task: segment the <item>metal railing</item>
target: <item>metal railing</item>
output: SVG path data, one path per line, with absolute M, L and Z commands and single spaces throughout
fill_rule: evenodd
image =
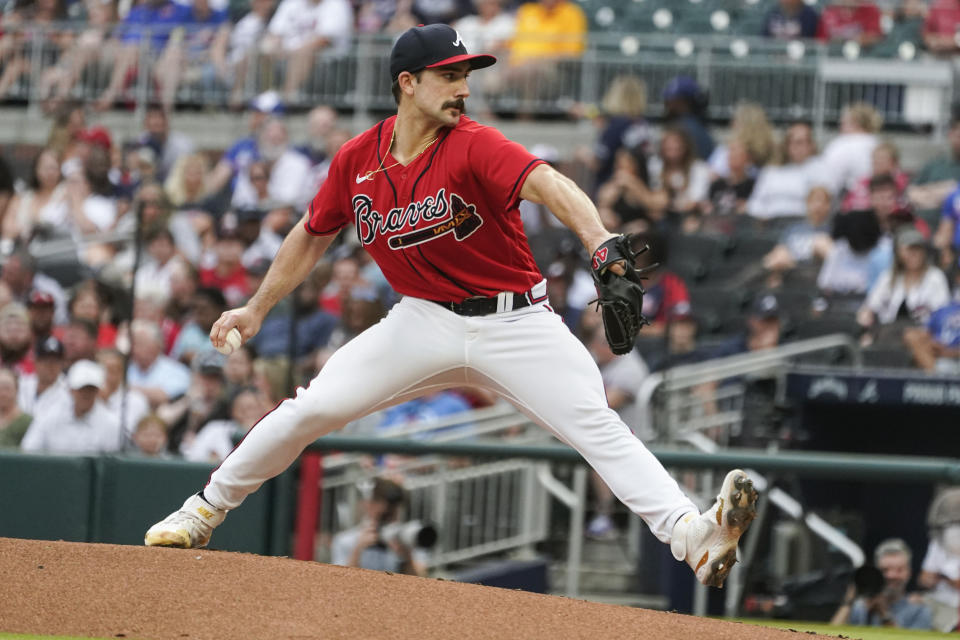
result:
M 662 114 L 661 92 L 671 78 L 681 74 L 693 76 L 710 92 L 709 118 L 728 119 L 739 102 L 750 99 L 763 105 L 772 119 L 780 121 L 802 118 L 818 123 L 836 122 L 844 105 L 859 99 L 874 104 L 889 124 L 932 125 L 939 134 L 949 116 L 949 103 L 953 93 L 953 66 L 948 62 L 925 57 L 907 61 L 836 57 L 829 47 L 814 41 L 785 43 L 761 38 L 717 34 L 690 36 L 656 33 L 642 35 L 599 32 L 589 34 L 583 55 L 527 67 L 511 65 L 508 55 L 496 66 L 473 77 L 474 103 L 482 101 L 493 111 L 545 115 L 566 113 L 573 104 L 598 104 L 613 78 L 625 74 L 638 75 L 646 82 L 650 99 L 648 114 L 654 117 Z M 388 68 L 391 37 L 384 35 L 355 36 L 346 52 L 320 52 L 302 86 L 285 98 L 299 107 L 326 104 L 364 116 L 393 109 Z M 120 49 L 109 37 L 91 61 L 77 72 L 78 44 L 61 50 L 52 33 L 84 32 L 74 24 L 54 27 L 27 26 L 19 33 L 16 27 L 4 34 L 11 44 L 4 68 L 19 60 L 25 70 L 1 97 L 12 97 L 37 105 L 49 97 L 52 75 L 73 69 L 79 75 L 69 95 L 92 102 L 101 96 L 111 77 L 112 67 Z M 249 51 L 246 71 L 238 74 L 235 88 L 214 76 L 207 56 L 187 60 L 175 102 L 220 107 L 227 103 L 233 88 L 238 104 L 267 89 L 282 89 L 287 65 L 282 59 L 265 57 L 256 46 Z M 140 106 L 161 98 L 154 74 L 160 52 L 151 47 L 149 33 L 140 39 L 137 63 L 122 85 L 116 101 Z

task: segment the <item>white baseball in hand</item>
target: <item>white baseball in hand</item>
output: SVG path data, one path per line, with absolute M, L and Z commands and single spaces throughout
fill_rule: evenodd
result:
M 238 329 L 235 327 L 230 329 L 222 346 L 217 346 L 216 349 L 221 353 L 225 355 L 230 355 L 242 345 L 242 338 Z

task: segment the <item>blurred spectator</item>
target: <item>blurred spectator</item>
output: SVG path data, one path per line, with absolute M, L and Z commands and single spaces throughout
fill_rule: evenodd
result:
M 68 211 L 67 228 L 77 238 L 84 235 L 107 231 L 114 227 L 117 217 L 116 190 L 109 178 L 109 145 L 106 149 L 97 146 L 90 150 L 89 155 L 82 169 L 68 173 L 66 177 L 66 202 Z M 80 258 L 89 264 L 93 258 L 90 252 L 86 251 Z
M 159 171 L 157 176 L 159 180 L 164 180 L 180 157 L 192 153 L 195 147 L 193 140 L 186 134 L 171 130 L 168 116 L 164 108 L 156 104 L 147 105 L 144 117 L 144 132 L 140 135 L 138 140 L 140 145 L 149 147 L 155 153 L 158 160 Z
M 516 15 L 516 27 L 510 50 L 510 65 L 517 66 L 533 63 L 539 66 L 562 59 L 579 57 L 584 50 L 587 30 L 587 19 L 579 6 L 568 0 L 539 0 L 520 5 Z
M 309 111 L 307 115 L 307 139 L 304 144 L 294 148 L 306 157 L 314 168 L 321 164 L 330 156 L 329 137 L 337 127 L 338 114 L 333 108 L 326 105 L 318 105 Z
M 643 328 L 645 336 L 663 336 L 669 314 L 680 304 L 690 305 L 690 297 L 686 285 L 680 277 L 670 271 L 666 266 L 668 262 L 668 250 L 666 238 L 654 232 L 640 234 L 633 242 L 635 247 L 650 246 L 649 250 L 639 256 L 637 264 L 641 267 L 657 264 L 661 266 L 646 275 L 647 279 L 644 285 L 647 291 L 643 301 L 642 314 L 651 321 L 651 325 Z
M 246 173 L 251 164 L 259 159 L 258 138 L 264 124 L 270 115 L 278 117 L 283 113 L 284 108 L 277 91 L 267 91 L 256 96 L 248 105 L 247 118 L 247 135 L 233 142 L 220 159 L 208 178 L 209 193 L 218 193 L 229 183 L 231 192 L 235 187 L 239 176 Z
M 915 228 L 921 232 L 926 239 L 931 236 L 930 229 L 925 221 L 916 217 L 910 209 L 904 207 L 900 198 L 897 184 L 894 178 L 888 174 L 882 174 L 870 178 L 869 187 L 871 208 L 876 214 L 880 223 L 882 231 L 886 234 L 893 234 L 901 227 L 905 226 Z
M 136 290 L 133 316 L 134 320 L 144 320 L 155 325 L 160 328 L 162 340 L 161 349 L 163 354 L 169 353 L 181 329 L 180 318 L 171 317 L 169 306 L 170 302 L 169 292 L 153 285 Z M 128 347 L 118 337 L 118 342 L 122 351 L 127 351 Z M 188 300 L 185 308 L 189 306 Z
M 931 610 L 934 630 L 942 632 L 954 631 L 960 621 L 960 513 L 956 512 L 959 504 L 960 492 L 956 487 L 942 490 L 935 499 L 928 512 L 929 542 L 917 582 L 920 587 L 927 590 L 923 601 Z
M 941 54 L 951 54 L 957 52 L 960 46 L 957 41 L 957 29 L 960 24 L 960 3 L 956 0 L 934 0 L 930 3 L 923 29 L 923 41 L 927 49 L 934 53 Z
M 923 45 L 922 33 L 928 6 L 926 0 L 899 0 L 892 6 L 880 7 L 885 14 L 890 14 L 893 19 L 889 29 L 883 28 L 885 35 L 882 41 L 876 45 L 870 50 L 870 55 L 878 57 L 899 57 L 904 43 L 908 43 L 913 46 L 913 52 L 918 51 Z
M 59 324 L 66 321 L 67 314 L 65 293 L 57 281 L 39 272 L 36 259 L 25 249 L 17 249 L 4 261 L 0 278 L 0 282 L 7 287 L 12 298 L 16 301 L 26 303 L 33 292 L 38 291 L 46 293 L 53 297 L 55 304 L 55 323 Z
M 908 200 L 921 218 L 931 224 L 940 217 L 941 207 L 946 197 L 957 188 L 960 177 L 960 111 L 951 118 L 948 136 L 949 149 L 946 153 L 928 162 L 914 175 L 906 193 Z
M 892 239 L 882 232 L 879 219 L 873 210 L 849 212 L 835 219 L 833 234 L 835 241 L 827 248 L 823 264 L 817 278 L 818 289 L 826 295 L 861 295 L 867 292 L 892 262 Z
M 473 0 L 472 4 L 476 13 L 466 15 L 452 23 L 467 51 L 502 56 L 506 54 L 515 30 L 515 17 L 509 12 L 505 10 L 503 0 Z M 414 5 L 414 10 L 418 10 L 418 5 Z
M 137 66 L 143 40 L 149 38 L 145 47 L 147 55 L 152 59 L 156 59 L 167 44 L 173 31 L 188 22 L 190 11 L 189 6 L 180 5 L 168 0 L 144 0 L 131 8 L 121 24 L 116 28 L 114 36 L 117 40 L 112 72 L 108 85 L 95 103 L 95 108 L 102 110 L 109 109 L 125 89 L 133 83 L 137 72 Z M 167 171 L 172 166 L 173 159 L 164 158 L 163 163 Z M 163 158 L 163 154 L 158 152 L 158 156 Z
M 248 66 L 252 55 L 256 54 L 256 49 L 265 30 L 276 5 L 275 0 L 250 0 L 250 10 L 232 27 L 223 60 L 214 59 L 214 64 L 221 81 L 230 88 L 228 103 L 233 110 L 242 105 L 244 91 L 248 78 Z
M 856 103 L 845 107 L 841 113 L 840 132 L 825 148 L 821 156 L 823 177 L 828 180 L 833 192 L 839 194 L 855 187 L 858 181 L 871 174 L 871 153 L 878 143 L 877 133 L 882 126 L 882 118 L 873 107 L 864 103 Z
M 253 241 L 248 245 L 243 254 L 242 261 L 246 268 L 258 262 L 265 260 L 270 264 L 277 253 L 287 233 L 295 223 L 297 212 L 287 204 L 271 207 L 261 222 L 257 211 L 243 211 L 237 212 L 239 225 L 243 225 L 245 220 L 249 220 L 256 229 L 256 234 Z
M 647 89 L 642 79 L 634 75 L 621 75 L 612 80 L 603 98 L 601 120 L 603 128 L 594 147 L 590 162 L 594 170 L 594 185 L 597 189 L 614 175 L 617 153 L 622 149 L 634 151 L 638 159 L 642 159 L 642 170 L 646 179 L 646 158 L 652 152 L 651 129 L 644 117 L 647 104 Z
M 338 322 L 337 317 L 317 307 L 318 292 L 316 279 L 312 276 L 306 279 L 294 292 L 291 306 L 271 314 L 265 319 L 260 332 L 251 340 L 259 356 L 268 358 L 292 354 L 298 359 L 306 358 L 319 349 L 327 345 Z M 292 330 L 295 324 L 295 349 L 290 344 Z
M 224 295 L 219 289 L 208 287 L 200 287 L 194 295 L 191 311 L 176 340 L 170 353 L 170 357 L 189 363 L 196 354 L 215 350 L 210 340 L 210 331 L 214 323 L 227 308 Z
M 519 95 L 522 104 L 528 105 L 519 108 L 529 110 L 532 101 L 545 99 L 556 94 L 561 74 L 560 64 L 565 60 L 579 58 L 585 49 L 588 26 L 586 16 L 578 4 L 569 0 L 539 0 L 520 5 L 516 12 L 514 37 L 511 41 L 507 68 L 499 74 L 506 89 Z
M 160 328 L 156 323 L 145 320 L 134 320 L 131 326 L 131 343 L 130 362 L 128 366 L 127 379 L 130 388 L 137 389 L 146 396 L 152 408 L 184 395 L 190 386 L 190 370 L 176 360 L 163 355 L 164 338 Z
M 744 334 L 726 343 L 717 349 L 713 357 L 721 357 L 743 353 L 765 350 L 778 346 L 782 338 L 783 319 L 781 315 L 781 307 L 778 299 L 775 294 L 767 292 L 757 296 L 751 306 L 747 321 L 747 329 Z
M 516 30 L 516 21 L 513 13 L 505 9 L 506 0 L 472 0 L 476 15 L 467 15 L 452 23 L 467 51 L 494 55 L 501 59 L 508 60 L 510 44 Z M 490 118 L 491 110 L 484 97 L 496 92 L 501 82 L 501 69 L 492 66 L 488 71 L 493 75 L 481 74 L 471 78 L 471 108 L 486 118 Z
M 154 283 L 169 290 L 173 272 L 182 259 L 177 254 L 172 233 L 166 228 L 161 226 L 148 231 L 146 238 L 146 258 L 136 273 L 137 288 L 147 287 Z
M 69 390 L 64 372 L 65 366 L 62 343 L 54 337 L 49 337 L 37 345 L 35 352 L 35 374 L 19 375 L 18 404 L 24 412 L 37 417 L 43 412 L 52 410 L 69 400 Z
M 816 35 L 818 39 L 830 42 L 837 42 L 854 41 L 864 48 L 869 47 L 880 41 L 883 37 L 881 26 L 881 12 L 873 2 L 861 0 L 840 0 L 823 8 Z
M 870 178 L 881 175 L 890 175 L 895 181 L 898 191 L 898 199 L 902 199 L 909 182 L 909 176 L 900 168 L 899 159 L 899 150 L 892 142 L 881 142 L 873 150 L 871 154 L 871 174 L 860 178 L 847 192 L 843 200 L 842 210 L 847 211 L 866 208 L 870 208 Z
M 946 278 L 942 272 L 931 264 L 928 243 L 920 232 L 906 226 L 897 233 L 893 266 L 879 278 L 871 288 L 864 304 L 857 314 L 857 321 L 865 330 L 870 331 L 878 325 L 887 325 L 899 320 L 903 320 L 925 324 L 931 313 L 949 303 L 950 293 Z
M 472 9 L 470 0 L 413 0 L 411 11 L 414 17 L 422 24 L 430 24 L 439 23 L 452 24 L 465 15 L 471 13 Z M 467 51 L 482 51 L 468 48 Z
M 727 216 L 745 213 L 747 201 L 752 193 L 756 180 L 750 176 L 750 168 L 753 164 L 746 145 L 738 138 L 732 138 L 727 146 L 727 171 L 725 176 L 720 176 L 713 180 L 709 188 L 708 197 L 702 205 L 704 212 L 712 215 Z
M 424 550 L 406 545 L 397 540 L 382 541 L 380 534 L 384 526 L 394 523 L 403 522 L 406 499 L 405 491 L 397 483 L 377 477 L 373 482 L 368 495 L 361 503 L 361 522 L 354 527 L 337 533 L 331 543 L 331 564 L 399 573 L 406 573 L 423 577 L 427 575 L 427 556 Z
M 117 327 L 113 324 L 105 301 L 99 290 L 96 282 L 91 280 L 75 285 L 69 304 L 69 315 L 72 320 L 85 320 L 97 328 L 96 340 L 95 344 L 97 348 L 110 348 L 115 346 L 117 337 Z M 59 327 L 53 331 L 55 335 L 63 340 L 64 331 Z
M 736 141 L 744 146 L 750 163 L 748 171 L 751 178 L 755 178 L 757 171 L 775 159 L 778 151 L 772 127 L 762 106 L 752 102 L 740 102 L 736 106 L 731 124 L 730 141 Z M 717 177 L 725 178 L 729 176 L 728 144 L 715 147 L 708 160 L 712 174 Z
M 168 41 L 155 65 L 155 74 L 160 91 L 160 101 L 165 111 L 172 112 L 178 86 L 184 81 L 191 82 L 202 81 L 208 89 L 213 87 L 217 73 L 225 69 L 227 47 L 230 35 L 231 26 L 226 9 L 213 9 L 209 0 L 193 0 L 178 19 L 182 24 Z
M 574 283 L 576 269 L 563 260 L 557 260 L 549 265 L 544 271 L 547 282 L 547 292 L 551 307 L 563 320 L 564 324 L 573 331 L 579 326 L 581 316 L 585 309 L 571 302 L 569 293 Z
M 780 40 L 807 39 L 814 38 L 818 31 L 819 17 L 816 11 L 805 3 L 804 0 L 779 0 L 778 6 L 770 9 L 764 20 L 762 35 Z
M 53 328 L 53 322 L 55 309 L 54 300 L 50 294 L 40 291 L 33 291 L 30 296 L 27 303 L 27 309 L 29 317 L 30 328 L 34 344 L 38 344 L 51 335 Z
M 132 438 L 135 453 L 148 457 L 163 458 L 169 457 L 167 431 L 165 422 L 155 414 L 147 414 L 140 419 L 135 428 Z
M 807 197 L 807 211 L 805 220 L 791 225 L 784 230 L 777 245 L 763 258 L 763 266 L 771 273 L 772 281 L 768 281 L 768 286 L 777 287 L 782 283 L 782 274 L 794 268 L 799 264 L 810 263 L 816 258 L 821 258 L 825 247 L 829 247 L 831 204 L 831 195 L 825 187 L 817 186 L 810 190 Z
M 25 307 L 19 303 L 11 302 L 0 308 L 0 365 L 15 369 L 20 375 L 33 373 L 34 367 L 32 350 L 33 344 L 29 321 L 29 316 Z
M 134 434 L 137 426 L 143 417 L 147 415 L 150 411 L 149 403 L 146 397 L 139 391 L 127 388 L 124 382 L 125 355 L 115 349 L 103 349 L 97 352 L 97 361 L 104 370 L 104 383 L 100 390 L 100 398 L 106 407 L 122 422 L 124 434 Z
M 21 450 L 68 454 L 105 453 L 122 450 L 125 444 L 118 417 L 111 413 L 98 398 L 98 393 L 104 385 L 104 372 L 101 366 L 89 360 L 82 360 L 73 364 L 67 374 L 67 381 L 70 391 L 70 400 L 59 405 L 56 410 L 45 412 L 35 418 L 21 441 Z
M 954 191 L 943 201 L 942 214 L 933 239 L 934 246 L 940 253 L 940 267 L 946 270 L 953 270 L 960 262 L 960 217 L 960 188 Z
M 243 437 L 260 419 L 266 410 L 260 393 L 256 388 L 247 386 L 237 389 L 229 400 L 230 410 L 228 419 L 212 420 L 203 425 L 194 438 L 182 448 L 184 458 L 191 461 L 219 463 L 233 450 L 235 439 Z
M 76 100 L 67 100 L 57 105 L 52 114 L 54 121 L 48 136 L 46 147 L 52 149 L 59 158 L 74 141 L 78 134 L 86 128 L 86 110 L 82 101 Z
M 68 367 L 80 359 L 93 360 L 97 349 L 98 325 L 96 321 L 84 318 L 74 318 L 70 319 L 63 329 L 61 340 L 63 344 L 65 361 Z
M 607 228 L 620 231 L 643 230 L 663 219 L 664 213 L 669 203 L 669 198 L 666 189 L 653 189 L 649 187 L 648 168 L 648 160 L 639 147 L 619 149 L 615 154 L 614 170 L 609 180 L 599 186 L 597 197 L 597 206 L 602 220 Z
M 334 259 L 331 272 L 324 283 L 320 292 L 319 301 L 320 307 L 338 317 L 342 310 L 342 301 L 349 295 L 350 289 L 355 286 L 362 287 L 367 285 L 360 275 L 360 266 L 359 261 L 354 255 L 345 255 Z M 312 275 L 320 276 L 320 264 Z
M 284 101 L 297 103 L 297 92 L 311 70 L 320 52 L 336 55 L 342 53 L 348 48 L 353 28 L 353 9 L 348 0 L 282 0 L 267 28 L 267 33 L 261 43 L 261 52 L 275 60 L 286 62 L 283 90 Z
M 170 203 L 175 210 L 196 210 L 209 214 L 218 214 L 219 210 L 214 196 L 210 195 L 209 187 L 210 173 L 209 161 L 204 153 L 189 153 L 178 158 L 164 183 L 164 190 Z
M 307 192 L 311 167 L 309 160 L 299 153 L 290 145 L 286 125 L 279 118 L 270 118 L 265 122 L 258 137 L 258 152 L 260 157 L 266 164 L 267 171 L 266 188 L 267 197 L 277 202 L 288 203 L 302 211 L 313 194 Z M 264 166 L 255 164 L 249 166 L 248 172 L 239 174 L 231 202 L 234 208 L 257 208 L 262 200 L 264 184 L 255 185 L 253 180 L 254 174 L 254 166 Z
M 644 357 L 651 371 L 660 371 L 675 366 L 695 363 L 712 357 L 713 353 L 698 345 L 698 322 L 692 311 L 691 305 L 687 302 L 681 302 L 675 305 L 667 317 L 666 334 L 666 342 L 658 345 L 645 345 L 644 352 Z
M 761 170 L 746 208 L 748 214 L 755 218 L 764 219 L 783 217 L 798 217 L 804 215 L 806 208 L 806 199 L 811 187 L 821 184 L 816 157 L 816 148 L 811 127 L 806 123 L 794 123 L 788 127 L 783 138 L 781 157 L 783 163 L 777 166 L 768 165 Z
M 352 286 L 341 300 L 341 322 L 330 336 L 329 346 L 337 348 L 378 322 L 384 315 L 384 308 L 374 289 L 369 286 Z
M 62 0 L 35 0 L 28 3 L 11 3 L 13 9 L 4 15 L 4 36 L 0 42 L 0 58 L 5 60 L 3 72 L 0 76 L 0 98 L 4 97 L 22 75 L 30 74 L 34 43 L 39 40 L 44 42 L 46 58 L 57 57 L 72 41 L 72 30 L 59 28 L 66 19 L 66 3 Z
M 62 179 L 59 159 L 55 151 L 48 148 L 40 151 L 35 157 L 27 183 L 27 189 L 13 196 L 9 204 L 9 208 L 3 220 L 2 235 L 4 246 L 4 253 L 10 253 L 16 241 L 27 242 L 32 236 L 35 228 L 41 225 L 55 228 L 65 224 L 68 217 L 67 192 Z
M 18 404 L 18 377 L 14 371 L 6 367 L 0 367 L 0 448 L 18 448 L 31 423 L 32 417 L 24 412 Z
M 649 179 L 652 191 L 664 191 L 667 196 L 666 213 L 685 218 L 698 215 L 702 204 L 708 199 L 710 180 L 708 165 L 697 157 L 696 150 L 690 137 L 684 129 L 677 127 L 670 127 L 663 131 L 660 142 L 658 155 L 649 160 Z
M 229 417 L 230 410 L 223 371 L 225 356 L 215 351 L 200 353 L 191 364 L 192 376 L 189 388 L 185 394 L 177 400 L 160 408 L 158 413 L 170 427 L 168 432 L 171 450 L 183 453 L 191 446 L 196 435 L 204 425 L 213 420 L 223 420 Z
M 664 88 L 662 97 L 664 102 L 666 124 L 676 126 L 684 130 L 692 141 L 696 156 L 704 161 L 714 152 L 715 143 L 709 132 L 706 120 L 706 112 L 708 104 L 708 96 L 694 79 L 688 76 L 678 76 L 671 79 Z
M 904 341 L 910 350 L 917 365 L 926 371 L 954 375 L 960 374 L 960 301 L 953 301 L 932 313 L 925 327 L 908 328 L 904 333 Z
M 230 308 L 238 306 L 253 292 L 248 289 L 249 285 L 245 268 L 241 261 L 245 247 L 235 228 L 231 229 L 221 226 L 215 246 L 212 258 L 213 262 L 199 269 L 199 281 L 202 286 L 218 289 L 222 292 Z
M 63 104 L 86 68 L 95 61 L 112 58 L 116 53 L 116 43 L 107 39 L 116 19 L 116 6 L 114 2 L 99 0 L 84 0 L 82 4 L 86 12 L 86 18 L 83 31 L 75 38 L 70 41 L 55 65 L 47 66 L 41 74 L 38 91 L 39 96 L 44 100 L 50 99 L 50 103 L 45 107 L 47 111 Z
M 472 407 L 465 397 L 453 389 L 437 390 L 388 408 L 384 412 L 377 429 L 386 430 L 400 430 L 414 426 L 420 426 L 424 423 L 435 422 L 445 417 L 470 411 Z M 460 433 L 470 428 L 458 425 L 432 432 L 448 434 L 455 430 Z M 422 437 L 429 434 L 419 434 L 413 437 Z
M 227 357 L 224 366 L 224 377 L 230 392 L 245 386 L 252 386 L 254 378 L 254 362 L 258 356 L 254 347 L 249 343 L 245 343 Z
M 649 373 L 646 365 L 636 349 L 618 358 L 611 351 L 603 330 L 598 328 L 593 330 L 592 334 L 583 338 L 600 371 L 609 408 L 615 411 L 627 426 L 642 440 L 650 440 L 654 434 L 644 418 L 643 408 L 638 405 L 636 395 L 643 381 Z M 596 472 L 591 470 L 591 483 L 596 499 L 595 514 L 588 524 L 586 530 L 586 535 L 596 539 L 609 539 L 617 537 L 617 531 L 611 518 L 614 499 L 613 493 Z
M 844 602 L 831 620 L 832 624 L 845 624 L 869 626 L 882 626 L 909 629 L 932 629 L 931 612 L 925 605 L 913 602 L 905 593 L 912 574 L 911 565 L 912 552 L 905 542 L 899 539 L 887 539 L 879 544 L 874 553 L 874 563 L 883 576 L 883 589 L 877 594 L 858 594 L 854 584 L 849 588 Z

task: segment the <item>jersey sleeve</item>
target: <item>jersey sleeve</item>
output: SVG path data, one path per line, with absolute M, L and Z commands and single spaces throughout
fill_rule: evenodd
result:
M 526 178 L 533 169 L 544 161 L 530 153 L 522 145 L 508 139 L 496 129 L 484 127 L 475 134 L 468 150 L 468 162 L 486 192 L 502 194 L 505 209 L 510 209 L 518 204 L 522 187 Z
M 339 153 L 332 160 L 327 177 L 309 204 L 308 209 L 309 216 L 305 224 L 305 229 L 312 235 L 322 236 L 336 233 L 350 222 L 344 203 L 342 195 L 342 172 L 341 157 Z

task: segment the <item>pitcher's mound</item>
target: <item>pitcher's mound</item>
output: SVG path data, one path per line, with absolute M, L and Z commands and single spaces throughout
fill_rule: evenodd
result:
M 390 639 L 479 639 L 652 638 L 656 640 L 796 638 L 796 634 L 745 625 L 500 589 L 331 566 L 317 563 L 236 553 L 10 539 L 0 537 L 0 632 L 174 640 Z

